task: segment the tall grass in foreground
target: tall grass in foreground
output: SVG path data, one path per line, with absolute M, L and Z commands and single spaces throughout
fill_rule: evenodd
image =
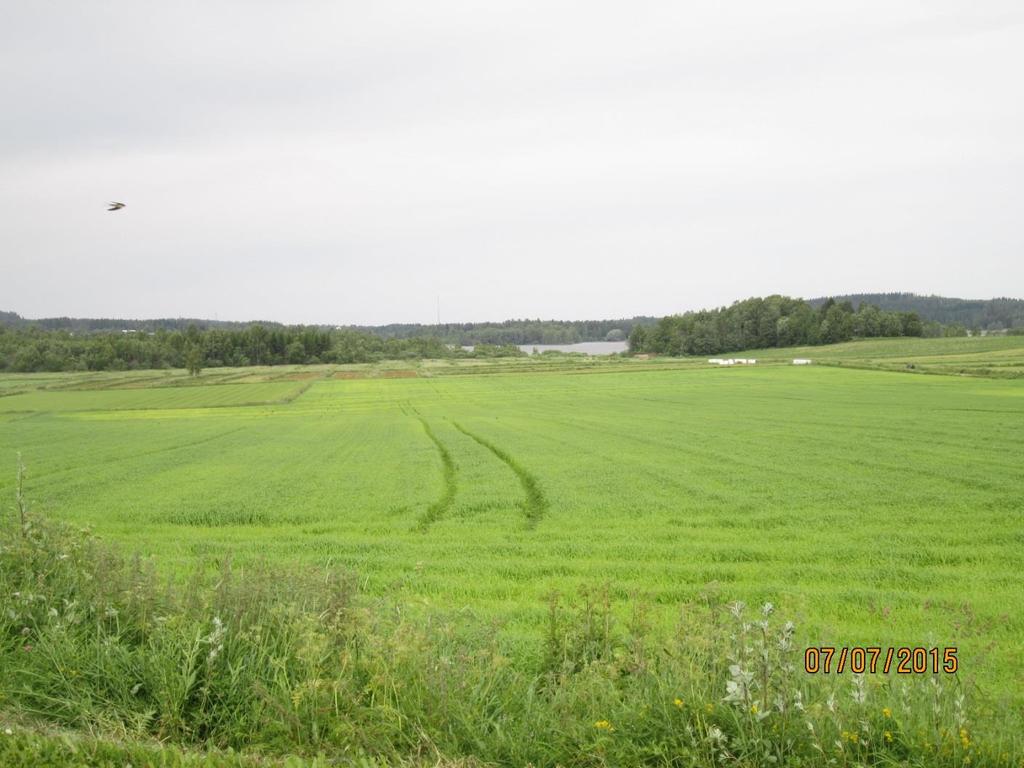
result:
M 616 622 L 606 588 L 585 590 L 569 601 L 553 596 L 542 654 L 513 654 L 489 627 L 460 624 L 440 616 L 416 620 L 357 597 L 354 578 L 335 571 L 233 570 L 226 564 L 213 576 L 200 571 L 185 585 L 161 583 L 147 563 L 123 556 L 88 534 L 32 515 L 20 490 L 16 514 L 5 515 L 0 530 L 0 709 L 21 718 L 124 740 L 158 739 L 177 747 L 233 749 L 268 755 L 300 754 L 341 761 L 364 758 L 406 764 L 468 760 L 474 764 L 565 766 L 642 765 L 702 766 L 1019 765 L 1023 756 L 1020 713 L 1002 712 L 947 676 L 900 679 L 866 677 L 810 678 L 803 674 L 796 626 L 776 619 L 773 607 L 720 603 L 710 594 L 700 604 L 684 606 L 675 636 L 655 636 L 639 603 L 628 622 Z

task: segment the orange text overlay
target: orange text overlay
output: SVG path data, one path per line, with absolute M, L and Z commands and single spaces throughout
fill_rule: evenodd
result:
M 930 673 L 935 674 L 942 673 L 955 674 L 958 670 L 957 647 L 936 648 L 918 647 L 844 647 L 820 646 L 807 648 L 804 655 L 805 671 L 809 674 L 825 674 L 850 672 L 855 674 L 872 673 L 923 674 Z

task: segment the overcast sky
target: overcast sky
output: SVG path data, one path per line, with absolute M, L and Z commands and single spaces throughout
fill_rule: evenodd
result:
M 331 323 L 434 322 L 468 321 L 529 317 L 574 319 L 666 314 L 773 292 L 799 296 L 897 290 L 971 297 L 1024 296 L 1024 9 L 1019 1 L 596 2 L 298 1 L 195 2 L 34 0 L 0 4 L 0 308 L 40 316 L 209 317 Z M 104 210 L 112 199 L 128 204 L 116 214 Z

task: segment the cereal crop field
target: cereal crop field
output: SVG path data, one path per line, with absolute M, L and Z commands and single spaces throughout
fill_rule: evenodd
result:
M 427 363 L 345 368 L 213 370 L 194 381 L 180 373 L 7 375 L 1 381 L 0 449 L 10 470 L 0 475 L 0 496 L 11 498 L 17 451 L 28 468 L 26 490 L 35 508 L 152 558 L 158 570 L 173 576 L 201 561 L 270 562 L 338 566 L 357 574 L 363 592 L 410 611 L 460 611 L 498 622 L 503 635 L 527 646 L 538 639 L 552 592 L 571 593 L 581 585 L 605 585 L 615 602 L 648 601 L 656 621 L 671 623 L 682 605 L 713 588 L 725 601 L 771 602 L 798 621 L 807 640 L 838 645 L 930 645 L 960 647 L 963 672 L 1013 697 L 1024 691 L 1024 587 L 1024 381 L 1012 378 L 913 375 L 903 361 L 949 359 L 1011 368 L 1024 357 L 1024 339 L 883 341 L 816 350 L 818 359 L 843 365 L 787 366 L 777 350 L 758 366 L 717 369 L 700 361 L 540 359 L 465 366 Z M 908 372 L 865 370 L 881 358 Z

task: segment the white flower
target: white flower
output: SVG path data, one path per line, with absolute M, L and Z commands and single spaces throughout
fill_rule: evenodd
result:
M 224 646 L 222 641 L 226 633 L 226 628 L 220 618 L 215 616 L 213 620 L 213 631 L 205 638 L 205 642 L 212 647 L 208 655 L 208 659 L 211 663 L 223 650 Z
M 867 690 L 865 686 L 864 675 L 862 674 L 853 674 L 853 690 L 851 691 L 851 695 L 854 701 L 859 704 L 864 703 L 867 697 Z
M 734 664 L 729 666 L 729 670 L 732 680 L 727 681 L 725 701 L 730 702 L 744 703 L 749 699 L 750 693 L 750 686 L 753 680 L 753 674 L 745 671 L 738 665 Z

